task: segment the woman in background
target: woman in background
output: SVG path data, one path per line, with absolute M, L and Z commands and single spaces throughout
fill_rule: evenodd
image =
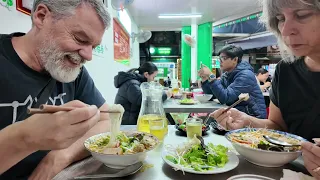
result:
M 265 22 L 269 30 L 273 32 L 278 38 L 281 49 L 286 51 L 286 57 L 290 52 L 290 56 L 278 63 L 272 82 L 270 97 L 271 101 L 269 118 L 263 120 L 250 116 L 235 109 L 232 109 L 226 113 L 223 113 L 223 109 L 214 112 L 213 117 L 223 126 L 227 129 L 237 129 L 249 126 L 256 128 L 262 128 L 277 129 L 299 135 L 311 141 L 315 138 L 320 138 L 320 132 L 319 130 L 320 124 L 320 35 L 319 31 L 320 27 L 320 4 L 319 0 L 263 0 L 263 14 Z M 316 179 L 320 180 L 320 147 L 308 142 L 302 142 L 302 153 L 305 167 Z
M 118 92 L 115 99 L 115 104 L 120 104 L 124 107 L 125 111 L 122 121 L 122 125 L 136 125 L 140 110 L 142 99 L 142 94 L 140 86 L 143 82 L 150 82 L 154 80 L 158 73 L 158 69 L 156 65 L 150 62 L 147 62 L 138 68 L 132 69 L 127 72 L 119 72 L 117 76 L 114 77 L 114 84 L 117 89 L 118 87 Z M 170 95 L 170 92 L 168 92 L 163 94 L 163 101 L 167 99 Z
M 269 73 L 266 69 L 262 68 L 260 68 L 256 74 L 256 77 L 258 85 L 259 85 L 262 92 L 266 92 L 269 87 L 271 86 L 271 82 L 269 82 L 267 81 L 269 77 Z

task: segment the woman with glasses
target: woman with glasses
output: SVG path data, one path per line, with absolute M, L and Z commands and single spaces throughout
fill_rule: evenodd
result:
M 311 141 L 315 138 L 320 138 L 320 133 L 319 129 L 320 125 L 320 43 L 320 4 L 319 0 L 263 0 L 263 18 L 269 30 L 273 32 L 278 38 L 280 46 L 285 53 L 282 61 L 278 63 L 272 83 L 270 95 L 271 102 L 270 105 L 270 113 L 268 119 L 260 119 L 249 116 L 233 108 L 225 114 L 222 109 L 213 113 L 213 117 L 224 127 L 230 129 L 236 129 L 250 125 L 257 128 L 263 128 L 276 129 L 289 132 L 303 137 Z M 320 147 L 305 141 L 302 145 L 302 150 L 304 165 L 308 170 L 316 179 L 320 179 Z
M 250 64 L 246 62 L 242 62 L 243 51 L 239 46 L 229 45 L 222 48 L 219 53 L 221 65 L 221 69 L 224 73 L 222 74 L 221 79 L 218 79 L 214 76 L 209 68 L 204 66 L 199 72 L 199 76 L 201 77 L 202 81 L 202 87 L 203 91 L 207 94 L 212 94 L 223 104 L 230 105 L 238 100 L 238 96 L 242 93 L 249 93 L 250 97 L 248 101 L 239 104 L 235 108 L 249 115 L 259 118 L 266 118 L 266 107 L 263 95 L 257 82 L 253 69 Z

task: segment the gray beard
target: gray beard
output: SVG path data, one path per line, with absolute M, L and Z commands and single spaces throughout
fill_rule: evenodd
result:
M 51 77 L 62 83 L 68 83 L 74 81 L 78 76 L 81 71 L 81 68 L 86 61 L 77 53 L 67 52 L 62 52 L 54 41 L 47 41 L 43 43 L 42 42 L 42 46 L 39 49 L 39 54 L 43 68 L 51 75 Z M 64 62 L 66 58 L 67 58 L 76 63 L 80 63 L 79 67 L 72 68 L 65 65 Z

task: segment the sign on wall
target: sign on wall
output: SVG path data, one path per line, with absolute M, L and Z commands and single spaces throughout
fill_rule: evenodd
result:
M 12 6 L 13 6 L 13 0 L 3 0 L 1 1 L 0 2 L 0 6 L 2 6 L 6 8 L 10 11 Z
M 220 68 L 220 57 L 218 56 L 213 56 L 212 61 L 212 68 Z
M 130 37 L 129 35 L 115 18 L 113 19 L 114 41 L 114 60 L 117 62 L 122 63 L 120 64 L 130 65 Z
M 16 9 L 21 12 L 25 14 L 30 15 L 31 13 L 31 12 L 33 5 L 33 0 L 16 0 Z
M 106 56 L 106 52 L 107 54 L 108 49 L 104 43 L 103 42 L 94 49 L 93 50 L 93 55 L 101 58 L 105 58 Z

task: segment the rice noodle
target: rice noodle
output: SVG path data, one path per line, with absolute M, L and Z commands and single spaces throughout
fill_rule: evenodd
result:
M 266 135 L 280 140 L 286 142 L 290 144 L 299 145 L 301 144 L 301 141 L 275 132 L 265 129 L 260 129 L 256 130 L 252 129 L 249 129 L 249 131 L 246 131 L 235 133 L 230 134 L 229 137 L 233 143 L 234 142 L 235 142 L 243 145 L 249 147 L 257 149 L 258 148 L 258 144 L 260 144 L 263 142 L 265 144 L 270 144 L 264 139 L 263 135 Z
M 113 111 L 118 112 L 120 113 L 110 113 L 109 115 L 111 124 L 110 135 L 110 140 L 106 148 L 111 148 L 115 147 L 117 143 L 116 138 L 117 136 L 120 132 L 120 128 L 122 120 L 123 115 L 125 110 L 124 109 L 122 105 L 118 104 L 114 104 L 109 106 L 109 111 Z

